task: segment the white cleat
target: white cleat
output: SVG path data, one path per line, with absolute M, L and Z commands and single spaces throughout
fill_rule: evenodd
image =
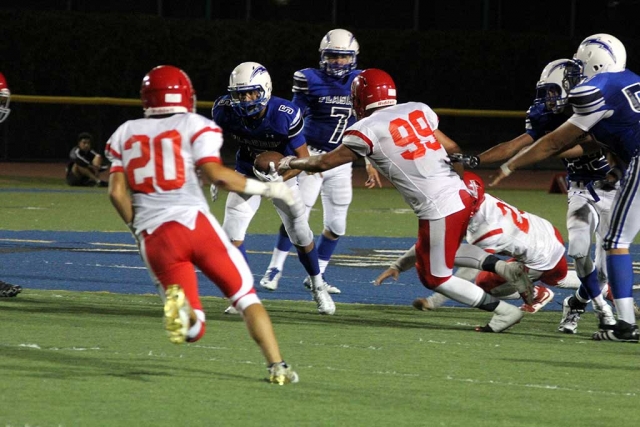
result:
M 312 289 L 313 300 L 317 303 L 317 309 L 320 314 L 333 315 L 336 310 L 335 304 L 328 292 L 327 288 L 325 285 Z
M 578 324 L 580 320 L 580 314 L 585 312 L 584 311 L 586 304 L 580 302 L 573 296 L 568 296 L 563 301 L 563 310 L 562 317 L 557 331 L 569 334 L 577 334 Z
M 266 289 L 273 291 L 277 289 L 279 281 L 282 275 L 282 271 L 275 267 L 271 267 L 266 271 L 264 275 L 259 282 L 260 286 Z
M 240 314 L 240 313 L 234 306 L 230 305 L 225 309 L 224 314 Z
M 322 280 L 325 286 L 327 287 L 327 291 L 331 294 L 341 294 L 341 290 L 340 289 L 336 287 L 331 285 L 325 280 L 324 275 L 322 275 Z M 310 277 L 308 276 L 307 276 L 304 281 L 303 283 L 306 288 L 310 290 L 312 290 L 312 286 Z

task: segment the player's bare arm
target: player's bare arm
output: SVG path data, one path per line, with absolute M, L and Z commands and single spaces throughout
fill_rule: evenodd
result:
M 524 133 L 509 141 L 503 142 L 496 145 L 478 155 L 479 160 L 481 164 L 493 163 L 505 160 L 512 157 L 524 148 L 529 146 L 535 142 L 529 134 Z
M 126 178 L 123 172 L 114 172 L 110 174 L 109 181 L 109 190 L 108 190 L 111 203 L 115 208 L 120 216 L 126 224 L 131 224 L 133 220 L 133 210 L 132 201 L 127 183 Z
M 557 129 L 541 138 L 527 149 L 522 151 L 502 165 L 490 186 L 495 186 L 514 171 L 523 167 L 533 164 L 550 157 L 561 151 L 574 145 L 577 138 L 581 137 L 586 132 L 569 122 L 566 122 Z
M 305 158 L 298 158 L 286 157 L 280 161 L 278 168 L 279 173 L 283 173 L 291 169 L 297 169 L 309 172 L 322 172 L 350 162 L 356 161 L 359 157 L 355 152 L 343 145 L 332 151 L 318 156 L 313 156 Z

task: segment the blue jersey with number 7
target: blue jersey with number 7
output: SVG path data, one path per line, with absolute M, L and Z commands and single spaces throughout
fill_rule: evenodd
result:
M 327 75 L 323 70 L 308 68 L 294 72 L 293 83 L 293 103 L 297 105 L 303 113 L 305 122 L 304 133 L 305 139 L 308 145 L 319 150 L 330 151 L 336 148 L 341 142 L 344 131 L 355 122 L 350 95 L 351 82 L 362 70 L 354 70 L 341 77 Z

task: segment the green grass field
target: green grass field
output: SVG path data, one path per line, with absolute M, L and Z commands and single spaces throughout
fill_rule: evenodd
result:
M 284 355 L 300 374 L 301 383 L 283 387 L 267 384 L 263 360 L 239 317 L 222 315 L 227 302 L 218 298 L 203 298 L 208 318 L 206 336 L 194 345 L 177 346 L 168 342 L 161 325 L 161 305 L 158 296 L 27 290 L 15 299 L 0 300 L 0 320 L 4 330 L 0 342 L 0 397 L 0 426 L 442 426 L 637 426 L 640 400 L 638 346 L 593 342 L 588 339 L 595 318 L 585 316 L 580 334 L 571 336 L 555 333 L 559 313 L 543 312 L 528 316 L 509 333 L 477 334 L 471 326 L 486 323 L 490 316 L 477 310 L 452 308 L 425 313 L 401 306 L 339 304 L 335 317 L 316 316 L 312 302 L 266 301 Z M 12 230 L 77 230 L 126 231 L 107 199 L 105 188 L 71 192 L 57 180 L 2 180 L 0 190 L 39 188 L 51 192 L 5 191 L 0 204 L 0 228 Z M 350 235 L 414 236 L 417 220 L 395 191 L 356 189 L 348 227 Z M 566 197 L 539 192 L 502 190 L 491 193 L 521 208 L 550 219 L 566 235 L 564 224 Z M 251 233 L 273 233 L 279 225 L 274 211 L 266 202 L 251 226 Z M 224 204 L 222 199 L 211 206 L 221 220 Z M 313 213 L 312 227 L 319 232 L 321 215 Z

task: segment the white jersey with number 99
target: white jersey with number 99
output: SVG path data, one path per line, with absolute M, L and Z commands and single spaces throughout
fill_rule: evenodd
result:
M 123 172 L 133 193 L 134 227 L 140 231 L 145 230 L 150 233 L 162 224 L 169 221 L 176 221 L 191 229 L 195 229 L 195 222 L 198 212 L 209 213 L 209 208 L 202 192 L 201 185 L 195 167 L 208 162 L 220 162 L 220 149 L 222 145 L 222 131 L 213 121 L 192 113 L 184 113 L 162 118 L 147 118 L 127 121 L 116 130 L 107 143 L 106 155 L 112 164 L 110 172 Z
M 450 166 L 450 161 L 446 151 L 437 140 L 434 133 L 438 126 L 438 118 L 434 111 L 423 103 L 409 102 L 374 111 L 370 116 L 357 122 L 346 130 L 343 139 L 343 144 L 362 156 L 368 156 L 373 166 L 395 186 L 420 219 L 433 220 L 443 218 L 464 208 L 458 191 L 466 189 L 464 183 Z

